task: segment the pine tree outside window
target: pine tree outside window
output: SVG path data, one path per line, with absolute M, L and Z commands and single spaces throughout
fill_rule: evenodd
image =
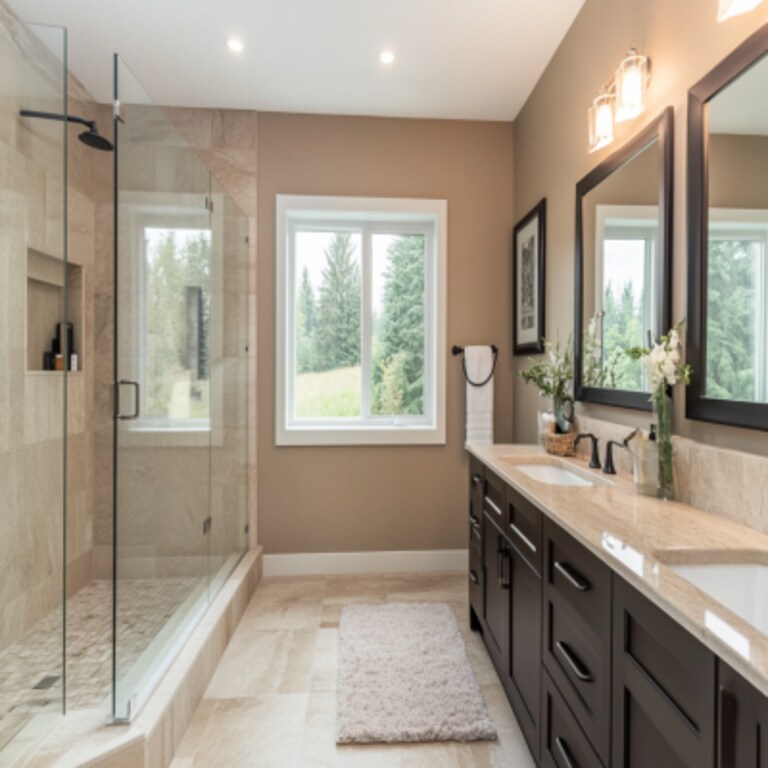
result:
M 323 444 L 444 443 L 445 295 L 445 201 L 278 196 L 277 245 L 277 393 L 276 444 Z

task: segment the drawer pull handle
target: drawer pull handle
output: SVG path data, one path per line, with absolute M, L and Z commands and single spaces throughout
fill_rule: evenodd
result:
M 566 768 L 579 768 L 579 767 L 572 755 L 565 741 L 561 737 L 557 737 L 555 740 L 556 745 L 566 765 Z
M 503 514 L 502 510 L 487 496 L 485 495 L 484 500 L 486 504 L 497 516 L 501 517 Z
M 470 522 L 473 527 L 479 527 L 480 523 L 479 519 L 476 517 L 474 513 L 470 512 L 469 517 Z
M 555 645 L 557 649 L 563 657 L 577 678 L 583 682 L 592 682 L 593 679 L 588 670 L 578 658 L 572 652 L 568 645 L 558 640 Z
M 520 528 L 513 523 L 510 523 L 510 528 L 515 535 L 533 552 L 536 553 L 537 549 L 536 545 L 522 532 Z
M 479 584 L 479 579 L 475 571 L 471 569 L 469 573 L 471 581 L 475 584 Z
M 580 591 L 585 592 L 590 590 L 591 584 L 582 576 L 568 565 L 557 560 L 554 564 L 554 568 L 565 577 L 568 582 L 575 588 Z
M 481 475 L 476 473 L 477 474 L 473 474 L 471 478 L 471 482 L 473 486 L 477 486 L 481 481 Z

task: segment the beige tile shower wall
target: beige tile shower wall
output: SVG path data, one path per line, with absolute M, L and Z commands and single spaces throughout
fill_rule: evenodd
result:
M 542 197 L 548 198 L 546 313 L 547 336 L 565 339 L 574 326 L 574 227 L 575 185 L 584 175 L 670 105 L 675 108 L 674 171 L 673 317 L 678 320 L 686 315 L 686 246 L 685 199 L 687 90 L 742 41 L 768 21 L 768 4 L 724 23 L 716 23 L 716 0 L 643 0 L 586 0 L 585 4 L 515 122 L 515 214 L 517 219 Z M 646 112 L 638 119 L 617 125 L 614 145 L 590 156 L 587 152 L 587 109 L 631 44 L 652 58 L 652 74 Z M 768 449 L 764 433 L 685 420 L 683 391 L 676 391 L 674 399 L 674 432 L 681 437 L 688 437 L 699 445 L 690 448 L 697 478 L 722 476 L 721 465 L 728 455 L 706 445 L 765 455 Z M 536 414 L 543 404 L 534 388 L 515 380 L 515 441 L 530 442 L 536 439 Z M 608 407 L 582 405 L 576 410 L 586 417 L 619 424 L 620 434 L 629 426 L 648 426 L 649 414 Z M 697 506 L 710 503 L 692 486 L 686 500 Z M 738 515 L 734 505 L 717 504 L 722 514 Z M 530 365 L 522 356 L 515 361 L 516 371 Z M 682 446 L 678 461 L 682 461 L 685 450 Z
M 27 248 L 53 256 L 62 257 L 64 211 L 61 124 L 18 118 L 18 110 L 25 107 L 61 111 L 63 101 L 44 97 L 63 87 L 61 68 L 50 61 L 27 30 L 0 2 L 0 76 L 5 97 L 0 106 L 0 240 L 3 257 L 0 279 L 0 493 L 0 520 L 7 534 L 0 538 L 0 557 L 4 575 L 0 583 L 0 649 L 21 636 L 32 623 L 61 604 L 64 569 L 63 514 L 64 463 L 64 388 L 61 374 L 28 372 L 25 328 Z M 93 382 L 93 321 L 92 310 L 94 239 L 94 158 L 70 130 L 68 144 L 68 253 L 70 261 L 82 267 L 80 275 L 82 303 L 69 309 L 75 324 L 75 346 L 84 372 L 68 375 L 68 416 L 67 429 L 68 477 L 66 560 L 68 593 L 73 593 L 90 580 L 93 514 L 92 412 Z M 90 97 L 70 78 L 70 113 L 90 116 Z M 53 337 L 55 322 L 46 332 Z

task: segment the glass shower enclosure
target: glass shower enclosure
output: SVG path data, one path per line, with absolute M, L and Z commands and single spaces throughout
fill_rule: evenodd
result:
M 213 175 L 165 110 L 155 104 L 119 56 L 115 56 L 115 192 L 114 515 L 113 543 L 114 597 L 113 716 L 126 721 L 134 715 L 246 548 L 247 534 L 247 435 L 248 219 Z

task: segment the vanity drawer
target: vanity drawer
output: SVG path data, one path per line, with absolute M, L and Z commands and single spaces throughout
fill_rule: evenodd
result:
M 492 472 L 486 468 L 485 476 L 483 502 L 483 511 L 493 520 L 496 525 L 504 531 L 506 525 L 505 514 L 506 496 L 507 488 L 506 483 Z
M 543 662 L 569 708 L 604 764 L 608 765 L 610 756 L 611 660 L 611 570 L 550 520 L 544 522 L 544 621 Z
M 581 624 L 560 603 L 549 601 L 546 606 L 549 613 L 546 624 L 548 630 L 545 642 L 545 666 L 556 682 L 571 710 L 584 731 L 597 749 L 602 740 L 607 751 L 607 737 L 610 732 L 610 667 L 609 658 L 602 656 L 600 647 L 589 634 L 585 633 Z M 604 757 L 607 764 L 609 754 L 606 750 Z
M 550 520 L 545 520 L 546 568 L 545 589 L 550 595 L 557 596 L 579 617 L 589 631 L 597 634 L 608 628 L 611 597 L 611 569 L 564 531 Z
M 550 768 L 599 768 L 601 762 L 589 743 L 549 675 L 544 669 L 542 673 L 543 695 L 543 727 L 542 732 L 541 765 Z
M 522 556 L 534 569 L 537 573 L 541 574 L 543 556 L 542 555 L 543 515 L 535 506 L 514 489 L 507 486 L 507 534 L 511 541 Z
M 475 457 L 469 456 L 469 518 L 479 523 L 482 515 L 484 488 L 484 467 Z

